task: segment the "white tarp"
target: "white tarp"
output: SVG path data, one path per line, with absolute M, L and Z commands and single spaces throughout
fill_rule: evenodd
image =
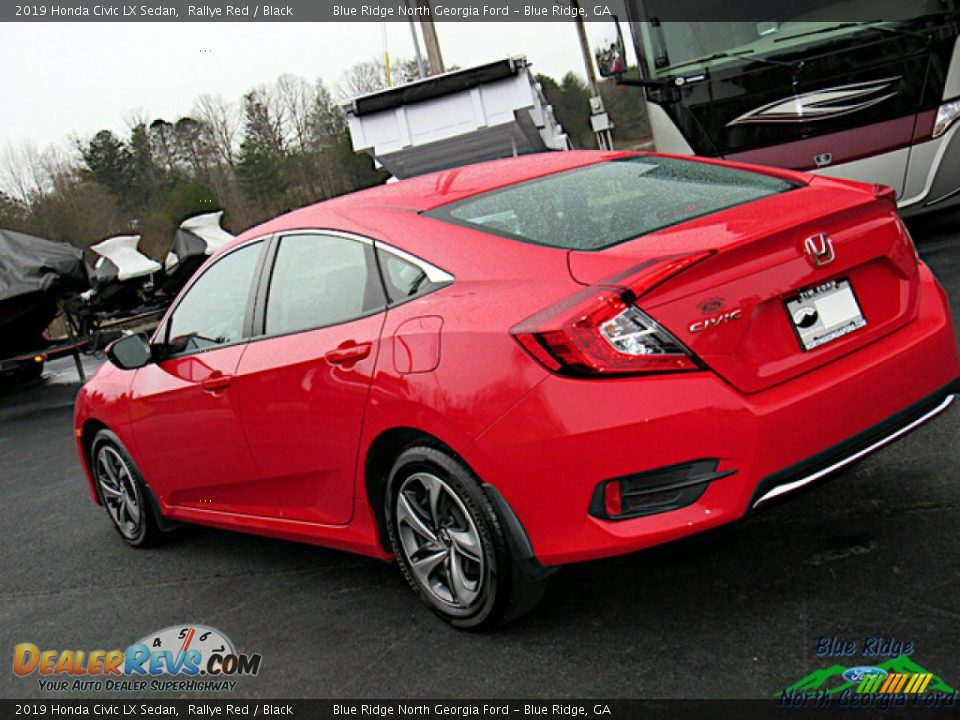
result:
M 140 240 L 140 235 L 123 235 L 111 237 L 89 248 L 102 257 L 97 261 L 96 268 L 100 270 L 104 259 L 108 260 L 116 267 L 117 279 L 123 281 L 152 274 L 163 268 L 159 263 L 139 252 L 137 248 Z
M 192 238 L 198 238 L 203 244 L 202 253 L 207 256 L 211 255 L 235 237 L 221 227 L 223 210 L 190 217 L 182 222 L 176 234 L 173 247 L 166 257 L 164 266 L 168 273 L 173 271 L 184 257 L 197 254 L 197 244 Z
M 206 255 L 211 255 L 225 244 L 234 239 L 233 235 L 224 230 L 221 226 L 222 210 L 195 216 L 185 220 L 180 224 L 181 229 L 189 230 L 202 238 L 207 244 Z

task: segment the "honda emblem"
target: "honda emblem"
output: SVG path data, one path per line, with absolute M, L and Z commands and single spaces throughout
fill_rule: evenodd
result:
M 804 244 L 804 249 L 808 259 L 814 267 L 822 267 L 832 262 L 835 258 L 835 253 L 832 241 L 830 237 L 824 233 L 819 233 L 805 239 Z

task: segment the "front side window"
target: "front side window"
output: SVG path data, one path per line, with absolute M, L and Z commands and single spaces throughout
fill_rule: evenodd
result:
M 244 339 L 244 325 L 248 301 L 263 245 L 262 241 L 243 247 L 224 256 L 203 273 L 187 292 L 175 309 L 168 325 L 167 342 L 174 352 L 188 352 L 202 350 Z
M 386 302 L 370 245 L 340 236 L 319 233 L 286 236 L 281 239 L 274 266 L 266 308 L 266 333 L 270 335 L 285 334 L 347 322 L 383 308 Z

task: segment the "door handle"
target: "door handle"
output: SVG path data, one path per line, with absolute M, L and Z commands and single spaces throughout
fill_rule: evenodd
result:
M 357 343 L 351 339 L 342 343 L 335 349 L 326 353 L 325 358 L 329 363 L 334 365 L 347 364 L 352 364 L 365 358 L 370 355 L 372 345 L 368 342 L 362 343 Z
M 216 371 L 207 378 L 200 382 L 204 391 L 211 392 L 222 390 L 229 386 L 232 382 L 233 376 L 224 374 L 219 371 Z

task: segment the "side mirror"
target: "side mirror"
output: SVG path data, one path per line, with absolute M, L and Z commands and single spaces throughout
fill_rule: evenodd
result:
M 109 361 L 119 368 L 127 370 L 137 369 L 145 366 L 153 360 L 153 352 L 146 336 L 142 333 L 125 336 L 111 343 L 106 349 L 105 353 Z
M 619 76 L 626 72 L 627 67 L 625 47 L 619 22 L 615 17 L 613 21 L 591 23 L 591 44 L 594 50 L 594 56 L 599 74 L 603 77 Z

